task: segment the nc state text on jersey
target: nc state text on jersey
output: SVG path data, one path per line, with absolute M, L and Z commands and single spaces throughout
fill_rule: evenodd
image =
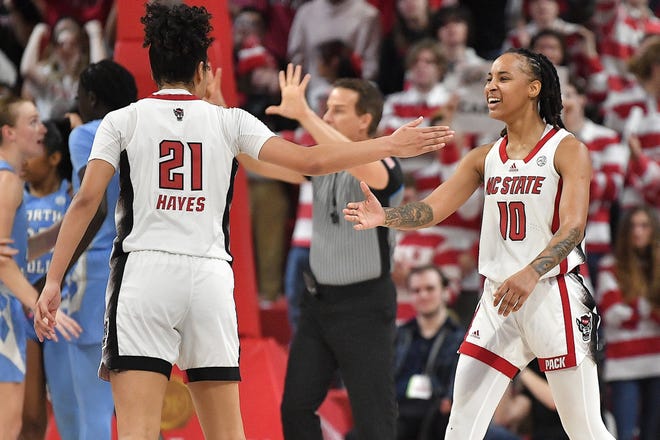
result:
M 495 176 L 488 179 L 486 187 L 486 195 L 497 194 L 539 194 L 545 177 L 539 176 L 523 176 L 505 177 Z

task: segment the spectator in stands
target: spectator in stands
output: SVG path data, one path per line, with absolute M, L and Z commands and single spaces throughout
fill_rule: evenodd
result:
M 630 148 L 630 159 L 621 201 L 622 207 L 626 209 L 642 204 L 653 206 L 660 211 L 660 159 L 660 112 L 658 108 L 660 97 L 660 36 L 651 36 L 644 40 L 634 57 L 630 59 L 629 70 L 637 79 L 631 86 L 620 91 L 612 91 L 603 106 L 605 114 L 604 125 L 616 130 L 623 136 L 623 141 Z
M 575 65 L 577 70 L 581 66 L 588 66 L 587 59 L 595 54 L 587 52 L 595 45 L 595 38 L 592 32 L 582 25 L 568 22 L 559 17 L 559 0 L 528 0 L 530 21 L 526 23 L 523 22 L 510 31 L 503 46 L 503 50 L 510 48 L 530 47 L 531 40 L 538 32 L 549 29 L 553 30 L 562 35 L 565 40 L 566 50 L 565 57 L 567 65 Z M 587 71 L 579 73 L 583 76 L 587 76 L 592 72 Z
M 40 11 L 44 22 L 51 26 L 55 25 L 62 17 L 70 17 L 79 22 L 83 23 L 94 20 L 97 20 L 104 24 L 116 0 L 90 0 L 82 1 L 60 0 L 51 0 L 45 1 L 38 0 L 33 1 Z
M 603 316 L 606 343 L 605 378 L 610 389 L 609 402 L 616 424 L 619 440 L 650 440 L 660 438 L 660 338 L 660 224 L 655 210 L 649 207 L 636 207 L 627 212 L 620 222 L 614 254 L 603 259 L 599 275 L 598 290 L 600 309 Z
M 428 0 L 395 0 L 396 16 L 394 25 L 391 31 L 383 38 L 380 55 L 378 83 L 381 92 L 386 95 L 404 90 L 405 58 L 410 47 L 416 42 L 423 39 L 432 37 L 429 4 Z
M 556 0 L 529 0 L 528 4 L 529 8 L 529 20 L 527 23 L 523 22 L 509 32 L 502 49 L 529 47 L 531 39 L 538 32 L 545 29 L 553 29 L 561 33 L 568 38 L 578 33 L 580 26 L 576 24 L 567 22 L 559 17 L 559 2 Z
M 327 41 L 339 39 L 345 42 L 361 60 L 362 68 L 362 77 L 374 81 L 378 76 L 378 66 L 381 34 L 378 10 L 365 0 L 313 0 L 301 5 L 298 9 L 294 18 L 289 35 L 288 48 L 288 57 L 292 63 L 302 65 L 304 71 L 312 74 L 312 79 L 308 87 L 308 96 L 312 96 L 316 87 L 323 86 L 326 81 L 318 75 L 318 48 L 320 44 Z
M 97 62 L 106 57 L 101 24 L 97 21 L 90 21 L 85 24 L 84 28 L 89 38 L 89 53 L 86 52 L 86 46 L 81 27 L 77 22 L 70 18 L 61 18 L 54 27 L 50 36 L 50 53 L 47 58 L 42 58 L 41 47 L 42 39 L 49 33 L 49 27 L 44 23 L 40 23 L 34 28 L 22 57 L 20 71 L 24 77 L 23 94 L 25 98 L 34 100 L 41 115 L 46 118 L 59 118 L 63 116 L 74 108 L 79 76 L 83 69 L 91 62 Z
M 353 50 L 350 46 L 341 40 L 331 40 L 323 42 L 319 45 L 317 50 L 318 54 L 317 67 L 318 75 L 324 80 L 324 84 L 317 87 L 308 93 L 308 101 L 317 114 L 322 115 L 327 111 L 327 102 L 328 96 L 332 89 L 332 85 L 338 78 L 360 78 L 362 75 L 362 62 L 360 58 Z
M 408 275 L 407 287 L 412 296 L 412 302 L 416 316 L 398 328 L 396 334 L 394 371 L 399 415 L 397 421 L 397 440 L 417 439 L 422 440 L 443 438 L 451 406 L 454 376 L 458 358 L 457 351 L 464 337 L 465 330 L 447 307 L 450 294 L 447 289 L 448 280 L 437 266 L 429 265 L 413 268 Z
M 595 123 L 585 116 L 586 97 L 585 90 L 578 80 L 572 79 L 562 86 L 562 95 L 563 109 L 562 118 L 567 129 L 586 145 L 589 150 L 593 169 L 591 178 L 589 210 L 585 237 L 588 268 L 592 279 L 597 282 L 597 274 L 600 258 L 607 253 L 611 252 L 611 245 L 612 241 L 610 212 L 619 199 L 623 186 L 628 159 L 628 148 L 622 144 L 618 133 L 612 129 Z
M 596 46 L 595 34 L 585 28 L 580 28 L 581 59 L 577 61 L 567 57 L 567 44 L 565 35 L 553 29 L 544 29 L 532 36 L 529 47 L 531 51 L 543 54 L 554 64 L 559 76 L 562 87 L 567 83 L 568 77 L 578 77 L 584 82 L 588 99 L 587 113 L 593 118 L 601 118 L 599 111 L 599 106 L 606 98 L 608 90 L 608 75 L 601 62 Z
M 41 14 L 35 5 L 32 1 L 4 0 L 0 6 L 0 50 L 10 59 L 16 70 L 18 70 L 20 65 L 23 52 L 28 42 L 33 29 L 42 19 Z
M 596 0 L 597 11 L 593 16 L 593 28 L 600 37 L 599 48 L 603 64 L 610 77 L 610 84 L 614 90 L 624 88 L 628 81 L 626 77 L 628 72 L 627 63 L 647 35 L 660 33 L 660 21 L 649 7 L 649 0 Z
M 452 94 L 441 82 L 446 69 L 446 58 L 436 41 L 432 39 L 425 39 L 414 44 L 410 49 L 406 58 L 406 80 L 409 86 L 406 90 L 392 94 L 386 97 L 383 111 L 383 115 L 378 128 L 381 133 L 390 134 L 398 127 L 420 116 L 426 117 L 428 121 L 439 112 L 452 104 Z M 433 160 L 433 154 L 425 157 L 402 160 L 402 166 L 405 172 L 412 172 Z
M 446 58 L 447 63 L 445 76 L 443 81 L 448 88 L 457 87 L 477 80 L 481 82 L 488 68 L 488 62 L 479 56 L 471 46 L 472 18 L 469 10 L 461 6 L 451 6 L 439 9 L 434 15 L 432 22 L 433 35 L 438 39 L 441 48 Z

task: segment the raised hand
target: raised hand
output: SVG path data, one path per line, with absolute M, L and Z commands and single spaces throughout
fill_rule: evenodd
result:
M 222 93 L 221 86 L 222 70 L 221 68 L 217 68 L 214 75 L 213 69 L 210 69 L 207 73 L 207 85 L 205 93 L 204 100 L 210 103 L 223 107 L 227 107 L 226 102 Z
M 279 82 L 281 93 L 281 103 L 276 106 L 270 106 L 265 110 L 265 114 L 282 116 L 290 119 L 299 120 L 310 109 L 305 97 L 306 88 L 311 78 L 309 74 L 304 75 L 301 80 L 302 68 L 300 65 L 293 66 L 290 62 L 287 66 L 286 72 L 282 71 L 279 72 Z
M 359 202 L 349 202 L 343 210 L 344 218 L 354 224 L 353 228 L 356 230 L 365 230 L 384 225 L 385 219 L 385 211 L 378 200 L 373 194 L 365 182 L 361 180 L 360 186 L 366 200 Z
M 455 132 L 451 130 L 446 126 L 419 127 L 424 118 L 420 117 L 399 128 L 388 137 L 393 144 L 394 148 L 393 156 L 402 157 L 411 157 L 440 149 L 453 139 Z
M 56 339 L 55 327 L 57 322 L 56 316 L 61 300 L 60 284 L 47 283 L 44 287 L 35 307 L 34 314 L 34 326 L 37 337 L 42 343 L 44 339 Z

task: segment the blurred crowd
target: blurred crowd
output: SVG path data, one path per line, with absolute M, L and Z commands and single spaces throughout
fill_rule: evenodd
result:
M 456 131 L 455 141 L 440 151 L 401 161 L 405 177 L 404 201 L 421 200 L 453 173 L 462 157 L 473 147 L 498 139 L 503 125 L 490 119 L 482 88 L 491 61 L 508 48 L 526 47 L 547 56 L 556 67 L 561 85 L 565 127 L 589 148 L 593 166 L 586 242 L 587 262 L 581 271 L 601 310 L 603 404 L 613 416 L 619 439 L 658 438 L 660 415 L 660 127 L 660 0 L 227 0 L 233 24 L 234 71 L 239 94 L 239 104 L 285 138 L 312 145 L 315 141 L 293 121 L 265 112 L 280 101 L 279 71 L 292 61 L 312 75 L 306 98 L 318 115 L 325 115 L 327 98 L 335 79 L 355 77 L 374 81 L 386 99 L 378 132 L 387 135 L 403 124 L 424 115 L 424 124 L 446 124 Z M 0 8 L 0 95 L 14 94 L 33 100 L 43 120 L 66 121 L 62 136 L 82 123 L 77 97 L 81 72 L 90 64 L 112 57 L 117 16 L 114 0 L 4 0 Z M 303 285 L 296 267 L 306 267 L 311 238 L 311 193 L 308 182 L 297 186 L 249 174 L 251 205 L 268 215 L 252 215 L 259 298 L 266 304 L 288 296 L 292 327 L 297 322 L 296 289 Z M 440 268 L 446 279 L 446 301 L 458 326 L 467 325 L 479 297 L 482 280 L 476 269 L 484 193 L 478 192 L 453 215 L 433 228 L 399 233 L 394 254 L 393 274 L 400 304 L 416 302 L 407 282 L 412 269 L 430 265 Z M 501 417 L 501 424 L 514 435 L 522 433 L 534 439 L 545 438 L 529 425 L 539 403 L 547 409 L 532 372 L 514 383 L 509 404 L 522 409 L 527 418 Z

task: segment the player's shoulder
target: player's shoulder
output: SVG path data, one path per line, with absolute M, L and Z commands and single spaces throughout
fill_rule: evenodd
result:
M 467 153 L 465 157 L 467 159 L 472 160 L 483 163 L 488 154 L 489 154 L 497 142 L 492 142 L 485 144 L 481 145 L 474 148 Z
M 557 154 L 566 155 L 578 154 L 582 151 L 586 151 L 588 154 L 588 149 L 584 143 L 576 137 L 573 133 L 566 131 L 564 136 L 559 142 L 557 148 Z

